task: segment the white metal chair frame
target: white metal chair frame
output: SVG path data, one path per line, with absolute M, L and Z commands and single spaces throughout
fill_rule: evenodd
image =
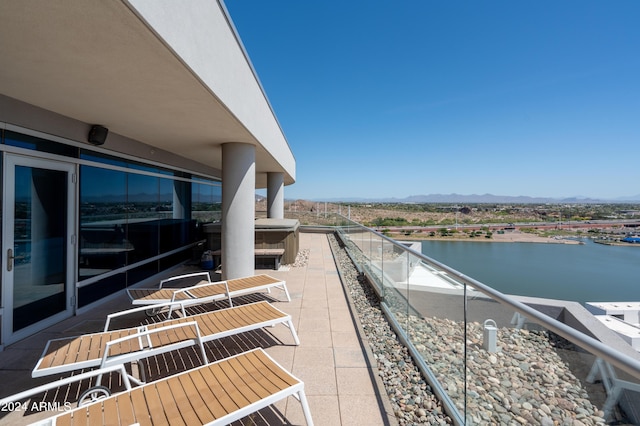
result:
M 260 348 L 230 357 L 164 378 L 152 383 L 145 384 L 141 386 L 151 386 L 178 376 L 187 375 L 205 367 L 228 362 L 234 358 L 242 357 L 253 352 L 260 352 L 279 369 L 286 373 L 298 382 L 287 388 L 260 399 L 212 421 L 206 424 L 213 426 L 223 426 L 247 416 L 259 410 L 275 403 L 289 396 L 295 397 L 301 404 L 307 425 L 313 426 L 313 422 L 304 390 L 304 383 L 289 373 L 278 363 Z M 115 397 L 132 390 L 130 379 L 123 364 L 114 364 L 89 372 L 76 375 L 40 386 L 0 399 L 0 406 L 5 406 L 10 403 L 24 400 L 35 395 L 83 380 L 113 372 L 120 372 L 126 390 L 110 396 Z M 69 414 L 69 412 L 65 412 L 33 424 L 52 426 L 57 424 L 57 418 Z M 71 412 L 85 409 L 94 404 L 101 404 L 105 398 L 100 398 L 86 405 L 77 407 Z
M 290 315 L 288 315 L 276 308 L 276 309 L 284 314 L 287 319 L 280 318 L 261 322 L 259 326 L 255 325 L 237 328 L 224 332 L 216 334 L 216 339 L 226 337 L 264 327 L 273 327 L 281 323 L 289 329 L 291 333 L 296 345 L 300 345 L 300 341 L 298 337 Z M 165 307 L 170 307 L 165 321 L 170 320 L 173 313 L 179 310 L 183 318 L 195 318 L 206 313 L 202 313 L 191 315 L 188 314 L 185 308 L 190 305 L 194 305 L 189 301 L 181 301 L 177 302 L 169 302 L 156 305 L 160 308 Z M 109 314 L 105 323 L 104 332 L 108 332 L 111 325 L 111 321 L 117 318 L 138 312 L 147 310 L 149 307 L 143 306 Z M 207 336 L 202 336 L 203 341 L 208 341 Z M 232 307 L 219 310 L 234 309 Z M 267 302 L 254 302 L 257 303 L 269 303 Z
M 143 305 L 147 306 L 144 310 L 151 310 L 154 315 L 158 313 L 162 310 L 162 305 L 169 306 L 169 311 L 168 316 L 170 317 L 173 312 L 174 307 L 183 304 L 184 306 L 204 304 L 223 299 L 228 299 L 229 306 L 233 306 L 232 298 L 250 292 L 246 290 L 231 291 L 227 280 L 212 282 L 208 271 L 175 276 L 161 281 L 158 289 L 162 289 L 163 285 L 171 281 L 202 275 L 207 277 L 207 282 L 197 284 L 192 286 L 181 288 L 176 288 L 172 293 L 171 299 L 167 301 L 158 301 L 137 299 L 132 296 L 127 288 L 127 293 L 131 299 L 133 305 Z M 278 279 L 278 283 L 271 283 L 263 285 L 258 285 L 251 288 L 251 292 L 256 292 L 262 290 L 266 290 L 270 294 L 272 286 L 278 288 L 284 292 L 288 302 L 292 301 L 285 282 Z M 209 296 L 199 296 L 193 293 L 194 291 L 209 286 L 224 286 L 225 292 Z M 187 298 L 176 300 L 182 295 Z M 245 277 L 236 279 L 239 280 L 252 277 Z M 143 289 L 133 288 L 130 290 L 141 290 Z
M 198 344 L 204 363 L 207 359 L 202 337 L 196 320 L 184 323 L 168 325 L 167 326 L 150 329 L 146 326 L 139 326 L 136 333 L 107 342 L 100 363 L 97 367 L 101 369 L 114 365 L 137 361 L 156 355 L 180 349 Z M 188 328 L 193 327 L 195 331 L 195 338 L 191 339 L 183 339 L 163 345 L 154 347 L 150 337 L 154 334 L 164 333 L 171 330 L 179 328 Z M 41 357 L 32 372 L 32 377 L 43 377 L 48 375 L 64 373 L 70 371 L 69 364 L 64 364 L 57 366 L 39 369 L 40 364 L 44 361 L 44 357 Z M 113 347 L 129 340 L 138 340 L 138 349 L 123 354 L 109 355 Z M 77 370 L 96 367 L 95 360 L 91 359 L 73 364 L 73 370 Z M 63 338 L 59 339 L 53 339 L 48 342 L 45 348 L 45 353 L 50 345 L 54 342 L 61 340 L 66 340 L 69 338 Z M 129 379 L 140 385 L 143 381 L 129 375 Z M 98 379 L 97 385 L 100 385 L 101 374 Z

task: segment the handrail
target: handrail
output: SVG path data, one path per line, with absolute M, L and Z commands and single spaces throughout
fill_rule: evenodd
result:
M 608 346 L 599 341 L 560 322 L 470 277 L 404 245 L 374 230 L 337 214 L 344 219 L 367 232 L 371 233 L 403 251 L 407 252 L 423 261 L 444 271 L 464 283 L 520 313 L 540 324 L 562 337 L 587 350 L 629 374 L 640 381 L 640 360 L 635 359 Z

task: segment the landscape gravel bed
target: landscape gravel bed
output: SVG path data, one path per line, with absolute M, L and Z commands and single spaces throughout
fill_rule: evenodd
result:
M 504 327 L 497 330 L 497 338 L 501 347 L 494 354 L 482 348 L 483 325 L 476 322 L 467 325 L 467 345 L 466 360 L 467 382 L 467 407 L 468 419 L 475 424 L 487 424 L 594 425 L 606 425 L 602 411 L 592 404 L 588 392 L 573 372 L 563 357 L 575 358 L 575 347 L 565 340 L 545 330 L 520 330 Z M 441 318 L 420 318 L 416 316 L 397 318 L 411 330 L 410 338 L 450 397 L 461 407 L 465 386 L 463 379 L 463 327 L 461 323 Z
M 354 305 L 361 325 L 378 365 L 379 375 L 384 385 L 395 415 L 400 425 L 422 424 L 439 425 L 454 424 L 449 416 L 445 413 L 441 403 L 436 397 L 418 369 L 405 346 L 399 341 L 395 333 L 387 321 L 379 305 L 376 295 L 368 285 L 360 282 L 358 278 L 358 272 L 346 252 L 340 248 L 334 236 L 330 234 L 329 239 L 337 264 Z

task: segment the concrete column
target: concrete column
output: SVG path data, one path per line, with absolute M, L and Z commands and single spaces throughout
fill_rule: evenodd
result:
M 284 218 L 284 173 L 276 172 L 269 172 L 267 175 L 267 218 L 282 219 Z
M 224 143 L 222 147 L 222 219 L 221 238 L 222 260 L 222 279 L 230 279 L 253 275 L 255 270 L 254 256 L 255 236 L 255 147 L 249 144 L 241 143 Z

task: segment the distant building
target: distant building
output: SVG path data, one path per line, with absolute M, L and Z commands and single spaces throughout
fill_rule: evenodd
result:
M 623 242 L 632 243 L 640 243 L 640 236 L 636 235 L 629 235 L 622 239 Z

